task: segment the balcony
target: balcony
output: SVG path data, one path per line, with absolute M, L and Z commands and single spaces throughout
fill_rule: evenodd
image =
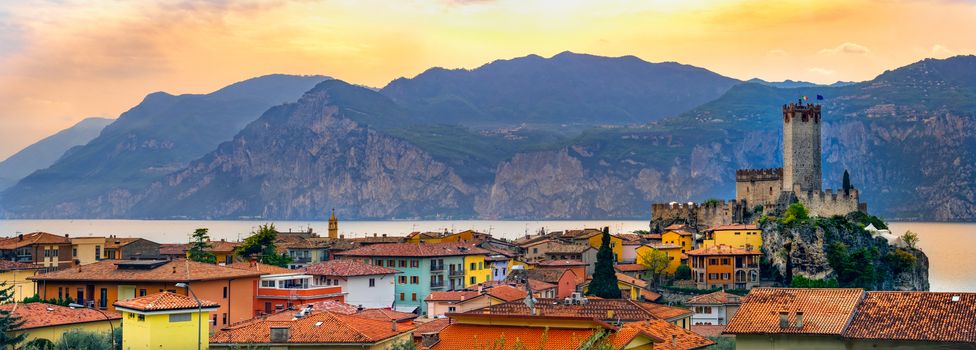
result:
M 451 269 L 449 272 L 449 276 L 463 276 L 465 275 L 465 271 L 462 267 L 462 269 Z
M 295 263 L 304 264 L 302 263 L 307 263 L 311 262 L 311 257 L 294 257 L 293 255 L 292 260 L 292 262 Z
M 339 296 L 343 294 L 340 286 L 314 286 L 307 288 L 266 288 L 264 287 L 258 288 L 256 298 L 261 299 L 276 299 L 299 300 L 314 299 Z
M 437 271 L 439 272 L 444 270 L 444 266 L 443 264 L 437 265 L 432 264 L 430 269 L 431 271 L 432 272 Z
M 430 283 L 430 287 L 433 289 L 443 289 L 444 287 L 444 282 L 442 281 L 431 281 Z

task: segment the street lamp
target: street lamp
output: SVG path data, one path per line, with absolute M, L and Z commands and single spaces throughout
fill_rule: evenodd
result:
M 198 339 L 198 350 L 201 350 L 202 346 L 201 334 L 202 330 L 202 305 L 200 301 L 190 287 L 188 283 L 180 282 L 181 283 L 176 283 L 176 287 L 185 288 L 191 295 L 197 303 L 198 307 L 198 329 L 197 333 Z
M 106 313 L 97 308 L 91 308 L 97 311 L 103 315 L 109 323 L 111 332 L 110 336 L 112 344 L 112 350 L 116 349 L 116 345 L 114 329 L 111 319 Z M 80 304 L 74 303 L 69 303 L 68 306 L 72 308 L 85 308 L 85 306 Z

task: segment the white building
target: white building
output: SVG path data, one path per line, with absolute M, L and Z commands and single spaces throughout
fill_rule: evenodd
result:
M 364 263 L 354 260 L 331 260 L 307 266 L 304 270 L 306 274 L 315 276 L 317 284 L 328 285 L 339 285 L 345 293 L 345 303 L 370 308 L 389 308 L 393 306 L 395 294 L 395 276 L 399 271 L 389 268 Z
M 696 296 L 688 300 L 687 304 L 691 306 L 694 313 L 692 316 L 692 325 L 726 325 L 736 312 L 741 304 L 741 297 L 737 295 L 727 293 L 723 291 L 718 291 L 713 293 Z

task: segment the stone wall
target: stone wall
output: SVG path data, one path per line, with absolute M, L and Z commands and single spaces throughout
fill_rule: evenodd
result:
M 821 107 L 817 105 L 796 105 L 792 103 L 783 107 L 784 121 L 784 136 L 783 191 L 793 190 L 794 185 L 799 184 L 804 191 L 820 191 L 822 184 L 821 143 Z
M 695 228 L 700 232 L 710 227 L 735 223 L 741 223 L 744 218 L 746 210 L 745 203 L 732 200 L 698 204 L 692 203 L 652 204 L 651 213 L 651 229 L 659 231 L 669 224 L 676 223 L 686 223 Z
M 736 171 L 736 201 L 747 203 L 750 206 L 771 204 L 776 202 L 779 197 L 782 190 L 782 182 L 783 168 L 775 168 L 773 169 L 744 169 Z
M 844 215 L 856 211 L 866 211 L 866 206 L 859 202 L 859 194 L 857 189 L 852 189 L 846 193 L 842 190 L 835 191 L 828 189 L 824 191 L 794 191 L 797 201 L 804 205 L 807 209 L 810 216 L 815 216 L 828 217 L 836 215 Z

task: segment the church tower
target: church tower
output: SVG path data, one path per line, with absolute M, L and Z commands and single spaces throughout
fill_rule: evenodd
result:
M 331 216 L 328 222 L 328 237 L 331 239 L 338 239 L 338 224 L 334 208 L 332 208 Z
M 801 191 L 821 191 L 822 182 L 821 143 L 821 106 L 813 104 L 804 105 L 801 100 L 796 104 L 791 103 L 783 106 L 784 129 L 783 160 L 783 191 L 793 191 L 795 185 L 799 185 Z

